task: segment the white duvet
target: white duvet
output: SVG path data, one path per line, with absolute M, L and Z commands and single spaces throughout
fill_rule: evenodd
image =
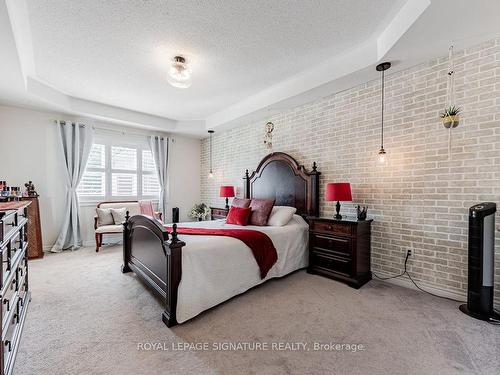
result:
M 196 316 L 200 313 L 271 278 L 280 277 L 308 265 L 308 226 L 301 216 L 295 215 L 287 225 L 282 227 L 261 226 L 242 226 L 226 224 L 224 220 L 219 220 L 199 222 L 179 223 L 178 227 L 192 227 L 238 229 L 252 229 L 266 233 L 272 241 L 277 251 L 278 260 L 269 271 L 265 279 L 261 279 L 259 268 L 251 251 L 242 241 L 231 237 L 196 235 L 179 235 L 179 238 L 187 244 L 182 250 L 182 277 L 178 290 L 177 321 L 181 323 Z

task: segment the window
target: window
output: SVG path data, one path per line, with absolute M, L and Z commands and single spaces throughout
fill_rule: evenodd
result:
M 84 201 L 123 199 L 157 198 L 160 190 L 155 168 L 154 160 L 151 152 L 146 144 L 135 145 L 129 144 L 117 145 L 97 142 L 93 144 L 84 174 L 77 190 L 80 199 Z

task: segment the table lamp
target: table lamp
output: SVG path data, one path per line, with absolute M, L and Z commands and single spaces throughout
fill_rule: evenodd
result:
M 227 210 L 229 209 L 228 200 L 229 197 L 234 197 L 235 195 L 234 187 L 232 186 L 220 186 L 220 191 L 219 196 L 225 198 L 226 205 L 225 208 Z
M 339 220 L 343 219 L 340 213 L 340 201 L 352 201 L 352 199 L 350 183 L 342 182 L 340 183 L 327 183 L 326 187 L 325 198 L 326 201 L 337 201 L 336 206 L 336 215 L 334 215 L 334 219 Z

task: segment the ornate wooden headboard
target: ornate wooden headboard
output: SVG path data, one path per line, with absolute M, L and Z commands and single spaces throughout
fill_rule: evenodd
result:
M 297 214 L 304 216 L 319 216 L 319 177 L 321 173 L 317 170 L 316 163 L 313 163 L 312 170 L 309 172 L 292 157 L 286 153 L 276 152 L 268 155 L 260 162 L 256 170 L 250 175 L 246 169 L 245 178 L 245 198 L 275 199 L 275 205 L 280 206 L 291 206 L 297 208 Z

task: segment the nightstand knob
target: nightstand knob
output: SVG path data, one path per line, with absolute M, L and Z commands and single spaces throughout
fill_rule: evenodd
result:
M 333 227 L 330 225 L 329 224 L 327 228 L 329 229 L 327 230 L 332 230 Z

